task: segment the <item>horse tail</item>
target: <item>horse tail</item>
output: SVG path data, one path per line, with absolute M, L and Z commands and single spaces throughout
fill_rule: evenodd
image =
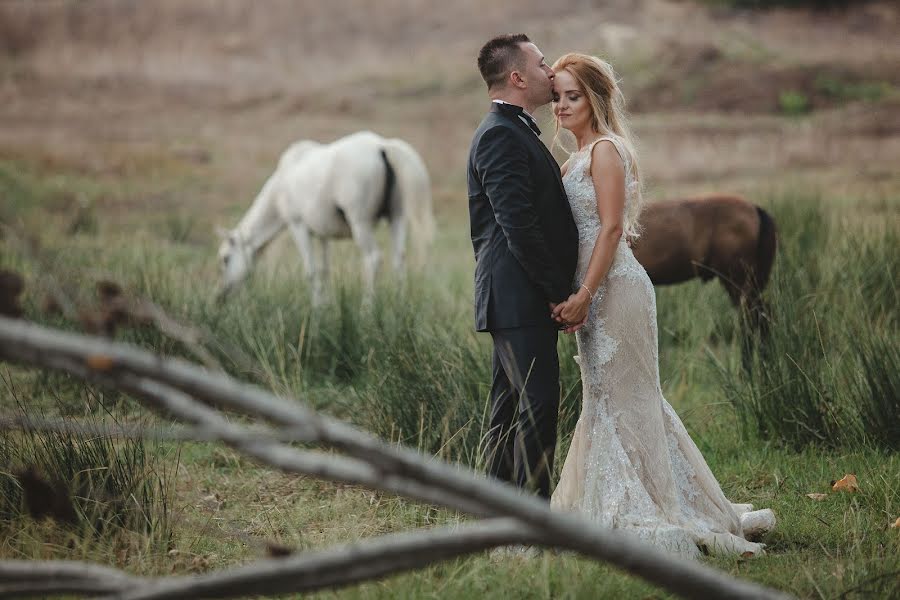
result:
M 385 217 L 390 218 L 392 210 L 392 198 L 396 182 L 396 174 L 387 156 L 386 151 L 382 148 L 380 152 L 385 169 L 385 181 L 379 210 L 377 214 L 377 218 Z
M 777 235 L 775 223 L 772 216 L 759 206 L 755 206 L 759 217 L 759 230 L 757 238 L 757 250 L 755 276 L 755 283 L 757 290 L 761 292 L 767 285 L 775 258 L 777 246 Z
M 395 180 L 392 184 L 391 215 L 393 219 L 399 209 L 409 228 L 411 240 L 414 246 L 415 260 L 423 263 L 435 234 L 435 226 L 432 208 L 432 201 L 430 181 L 427 169 L 419 154 L 406 142 L 397 138 L 385 140 L 382 150 L 386 163 L 390 168 L 389 173 L 393 172 Z

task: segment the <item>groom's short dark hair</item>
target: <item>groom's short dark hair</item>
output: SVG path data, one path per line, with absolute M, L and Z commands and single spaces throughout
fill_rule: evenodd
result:
M 520 44 L 532 41 L 524 34 L 506 34 L 495 37 L 487 42 L 480 50 L 477 62 L 482 77 L 487 85 L 489 90 L 497 85 L 504 84 L 510 72 L 514 70 L 523 68 L 524 57 Z

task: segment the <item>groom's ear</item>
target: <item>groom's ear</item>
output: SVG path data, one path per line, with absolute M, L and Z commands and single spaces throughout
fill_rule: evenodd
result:
M 509 83 L 518 88 L 523 88 L 528 87 L 526 83 L 520 72 L 516 70 L 510 71 L 509 79 Z

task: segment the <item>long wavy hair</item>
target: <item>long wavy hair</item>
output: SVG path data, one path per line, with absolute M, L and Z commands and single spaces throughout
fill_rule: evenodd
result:
M 609 63 L 597 57 L 578 53 L 569 53 L 559 58 L 552 67 L 554 72 L 567 71 L 575 80 L 589 101 L 591 110 L 592 128 L 597 133 L 617 139 L 627 154 L 623 159 L 636 184 L 634 189 L 628 191 L 628 200 L 625 205 L 623 217 L 623 228 L 626 235 L 632 239 L 640 235 L 639 217 L 644 203 L 642 191 L 642 182 L 633 136 L 628 120 L 624 97 L 618 85 L 617 77 L 613 68 Z M 555 127 L 558 136 L 560 127 L 558 119 Z

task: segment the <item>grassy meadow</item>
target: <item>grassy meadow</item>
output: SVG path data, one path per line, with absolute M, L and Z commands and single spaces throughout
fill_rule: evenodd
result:
M 780 521 L 768 538 L 769 554 L 757 560 L 708 559 L 731 573 L 809 597 L 896 594 L 898 532 L 887 527 L 900 511 L 900 460 L 896 454 L 897 345 L 896 224 L 889 219 L 897 205 L 860 202 L 824 210 L 820 197 L 796 190 L 773 195 L 764 202 L 778 222 L 783 242 L 769 297 L 773 314 L 772 338 L 749 372 L 741 366 L 738 318 L 719 287 L 694 283 L 658 291 L 662 378 L 665 394 L 679 411 L 730 499 L 773 508 Z M 109 278 L 211 334 L 207 347 L 231 374 L 304 401 L 394 441 L 478 468 L 489 381 L 489 340 L 471 331 L 468 283 L 471 261 L 459 240 L 464 220 L 442 228 L 432 260 L 440 266 L 412 276 L 404 288 L 385 278 L 371 311 L 362 313 L 353 255 L 333 278 L 330 305 L 313 311 L 298 265 L 290 260 L 259 270 L 229 303 L 218 307 L 208 292 L 216 283 L 211 258 L 165 220 L 140 232 L 140 243 L 125 244 L 100 218 L 74 214 L 92 227 L 60 221 L 37 249 L 8 235 L 2 265 L 23 272 L 29 284 L 25 307 L 29 318 L 78 329 L 80 324 L 43 312 L 42 297 L 51 284 L 61 286 L 79 306 L 92 305 L 94 279 Z M 77 490 L 77 522 L 63 526 L 23 515 L 20 486 L 5 472 L 3 557 L 86 558 L 149 574 L 214 569 L 262 555 L 265 540 L 297 548 L 313 548 L 395 530 L 456 521 L 462 517 L 364 490 L 276 474 L 216 444 L 74 440 L 69 435 L 3 435 L 0 451 L 5 465 L 39 465 Z M 482 555 L 339 593 L 357 597 L 464 596 L 482 592 L 519 597 L 659 594 L 646 585 L 574 557 L 546 556 L 526 571 Z M 4 412 L 69 416 L 98 422 L 153 423 L 155 419 L 131 400 L 63 377 L 3 366 Z M 572 337 L 559 342 L 563 370 L 560 456 L 564 451 L 581 403 Z M 21 221 L 48 214 L 39 177 L 23 177 L 27 167 L 5 163 L 4 192 L 15 188 L 24 200 Z M 190 355 L 186 348 L 150 329 L 122 330 L 117 337 L 170 354 Z M 858 475 L 860 493 L 831 493 L 822 502 L 806 498 L 807 493 L 824 492 L 846 472 Z M 136 491 L 140 507 L 123 509 L 112 499 Z M 77 179 L 67 184 L 90 195 L 91 182 Z M 83 474 L 109 466 L 110 478 Z
M 263 16 L 235 3 L 198 3 L 196 21 L 184 20 L 178 1 L 162 0 L 127 14 L 113 1 L 93 13 L 63 2 L 67 11 L 35 10 L 31 25 L 44 27 L 56 45 L 29 38 L 3 10 L 0 25 L 19 36 L 21 47 L 0 49 L 0 254 L 0 267 L 25 275 L 25 318 L 74 330 L 88 330 L 100 280 L 115 281 L 131 296 L 151 299 L 174 318 L 204 331 L 202 345 L 225 371 L 426 453 L 480 470 L 490 378 L 490 338 L 473 332 L 471 302 L 473 261 L 466 217 L 464 167 L 467 144 L 486 103 L 472 63 L 479 41 L 509 27 L 499 9 L 467 23 L 477 2 L 459 0 L 459 16 L 437 8 L 427 36 L 391 29 L 406 2 L 393 0 L 363 28 L 343 1 L 337 25 L 322 15 L 306 15 L 304 41 L 279 25 L 288 20 L 284 1 Z M 739 316 L 718 284 L 693 282 L 657 290 L 662 387 L 731 500 L 774 509 L 779 521 L 762 558 L 702 558 L 722 570 L 807 598 L 887 598 L 900 596 L 900 530 L 889 527 L 900 515 L 900 304 L 898 296 L 900 205 L 898 102 L 894 55 L 883 54 L 886 27 L 868 19 L 888 4 L 874 3 L 842 19 L 781 10 L 748 18 L 703 4 L 652 0 L 633 10 L 626 1 L 600 8 L 569 1 L 567 11 L 522 1 L 516 29 L 532 31 L 549 58 L 574 47 L 613 55 L 632 103 L 651 199 L 719 191 L 743 194 L 772 213 L 779 231 L 778 257 L 766 296 L 772 320 L 770 338 L 743 362 Z M 273 472 L 218 444 L 3 432 L 0 436 L 0 558 L 59 558 L 95 561 L 147 576 L 212 571 L 266 557 L 273 544 L 306 550 L 394 531 L 458 522 L 465 516 L 366 490 Z M 217 280 L 213 226 L 236 223 L 288 142 L 301 136 L 327 140 L 363 127 L 407 138 L 423 153 L 432 177 L 438 233 L 425 268 L 411 273 L 404 284 L 385 271 L 372 308 L 360 310 L 359 260 L 350 242 L 335 244 L 328 304 L 313 310 L 296 252 L 285 235 L 265 251 L 251 279 L 223 305 L 212 299 Z M 660 598 L 666 594 L 613 569 L 572 556 L 547 554 L 529 562 L 478 555 L 317 597 Z M 95 424 L 160 425 L 167 423 L 126 396 L 60 375 L 0 364 L 0 414 L 64 417 Z M 558 469 L 582 403 L 573 337 L 561 337 L 562 396 Z M 114 337 L 161 353 L 195 358 L 192 349 L 148 326 L 120 328 Z M 41 482 L 72 502 L 49 518 L 33 518 L 26 497 Z M 831 492 L 831 482 L 855 473 L 859 492 Z M 352 45 L 326 46 L 344 27 L 359 32 Z M 836 35 L 854 36 L 846 57 L 831 49 Z M 129 26 L 135 40 L 101 24 L 115 17 Z M 67 298 L 74 310 L 52 310 L 46 298 Z M 539 115 L 547 143 L 554 138 L 547 111 Z M 306 63 L 294 64 L 284 56 L 309 51 Z M 309 79 L 314 61 L 326 66 L 319 80 Z M 695 37 L 687 41 L 678 29 L 691 26 Z M 190 48 L 182 60 L 172 48 Z

